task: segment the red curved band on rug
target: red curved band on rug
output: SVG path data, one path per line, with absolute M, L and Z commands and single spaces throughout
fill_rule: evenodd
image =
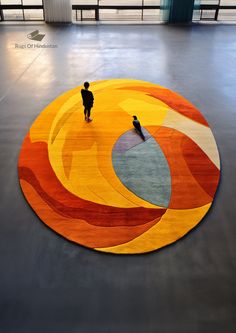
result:
M 134 239 L 142 234 L 150 228 L 160 220 L 160 218 L 140 226 L 112 227 L 100 227 L 92 225 L 83 220 L 68 218 L 58 214 L 47 205 L 45 203 L 32 186 L 23 180 L 21 178 L 20 182 L 26 199 L 30 200 L 32 208 L 37 208 L 37 215 L 43 220 L 46 225 L 61 235 L 72 241 L 91 248 L 98 248 L 114 246 L 125 243 Z
M 176 209 L 187 209 L 196 208 L 212 202 L 217 186 L 219 180 L 220 172 L 214 164 L 196 143 L 184 134 L 174 129 L 163 127 L 153 127 L 146 127 L 151 133 L 160 146 L 168 162 L 170 169 L 172 182 L 171 187 L 171 198 L 169 208 Z
M 174 92 L 164 88 L 145 87 L 135 86 L 131 86 L 123 88 L 119 88 L 117 89 L 124 90 L 131 90 L 144 92 L 148 95 L 161 101 L 168 105 L 168 106 L 176 111 L 181 114 L 199 123 L 208 127 L 209 127 L 208 123 L 207 122 L 197 108 L 193 105 L 187 100 L 181 96 Z
M 166 209 L 155 209 L 138 207 L 136 208 L 120 208 L 97 204 L 77 197 L 65 189 L 60 183 L 51 167 L 48 157 L 47 144 L 40 142 L 31 144 L 29 136 L 27 136 L 24 142 L 22 152 L 19 161 L 19 177 L 23 179 L 33 186 L 47 204 L 58 213 L 66 217 L 82 219 L 86 220 L 90 224 L 104 227 L 108 226 L 112 227 L 117 226 L 133 226 L 142 225 L 155 219 L 160 217 L 165 213 Z M 27 150 L 27 155 L 23 154 Z M 31 155 L 30 159 L 26 158 Z

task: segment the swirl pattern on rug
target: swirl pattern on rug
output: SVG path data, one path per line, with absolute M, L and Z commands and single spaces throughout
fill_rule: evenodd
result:
M 120 254 L 130 254 L 150 252 L 176 241 L 198 224 L 210 208 L 218 185 L 220 174 L 220 163 L 218 151 L 212 132 L 206 120 L 196 107 L 176 93 L 158 85 L 142 81 L 121 79 L 92 82 L 90 88 L 94 95 L 95 101 L 92 111 L 93 122 L 84 122 L 83 105 L 81 98 L 81 86 L 67 92 L 56 99 L 45 108 L 32 125 L 22 145 L 18 165 L 20 184 L 27 201 L 43 222 L 59 234 L 71 241 L 96 250 Z M 145 141 L 133 130 L 132 119 L 133 114 L 137 116 L 141 123 L 145 137 Z

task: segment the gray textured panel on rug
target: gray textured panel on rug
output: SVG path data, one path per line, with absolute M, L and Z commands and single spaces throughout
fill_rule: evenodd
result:
M 144 142 L 134 130 L 130 130 L 120 137 L 113 149 L 113 153 L 112 157 L 114 169 L 121 182 L 130 190 L 143 199 L 151 203 L 159 206 L 168 207 L 171 193 L 171 180 L 169 167 L 166 159 L 159 145 L 144 128 L 143 130 L 146 140 Z
M 113 151 L 114 152 L 118 152 L 122 153 L 139 144 L 143 142 L 143 141 L 134 128 L 133 129 L 126 132 L 120 137 L 114 146 Z M 146 140 L 150 138 L 151 136 L 149 132 L 144 128 L 142 126 L 142 130 Z

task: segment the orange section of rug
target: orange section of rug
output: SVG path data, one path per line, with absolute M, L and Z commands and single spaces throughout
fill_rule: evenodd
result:
M 190 209 L 205 205 L 211 202 L 215 193 L 219 178 L 220 172 L 204 152 L 200 148 L 200 147 L 184 134 L 176 130 L 165 127 L 160 127 L 157 129 L 153 127 L 149 129 L 160 146 L 169 164 L 172 182 L 172 190 L 169 208 L 176 209 Z

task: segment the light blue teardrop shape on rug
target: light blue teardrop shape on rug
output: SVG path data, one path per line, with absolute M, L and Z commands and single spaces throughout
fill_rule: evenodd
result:
M 131 191 L 141 198 L 155 205 L 166 207 L 168 207 L 171 194 L 171 179 L 169 167 L 166 159 L 159 145 L 153 137 L 143 127 L 143 132 L 146 139 L 144 142 L 134 130 L 131 130 L 123 134 L 116 143 L 113 148 L 112 156 L 113 166 L 116 173 L 121 182 Z

